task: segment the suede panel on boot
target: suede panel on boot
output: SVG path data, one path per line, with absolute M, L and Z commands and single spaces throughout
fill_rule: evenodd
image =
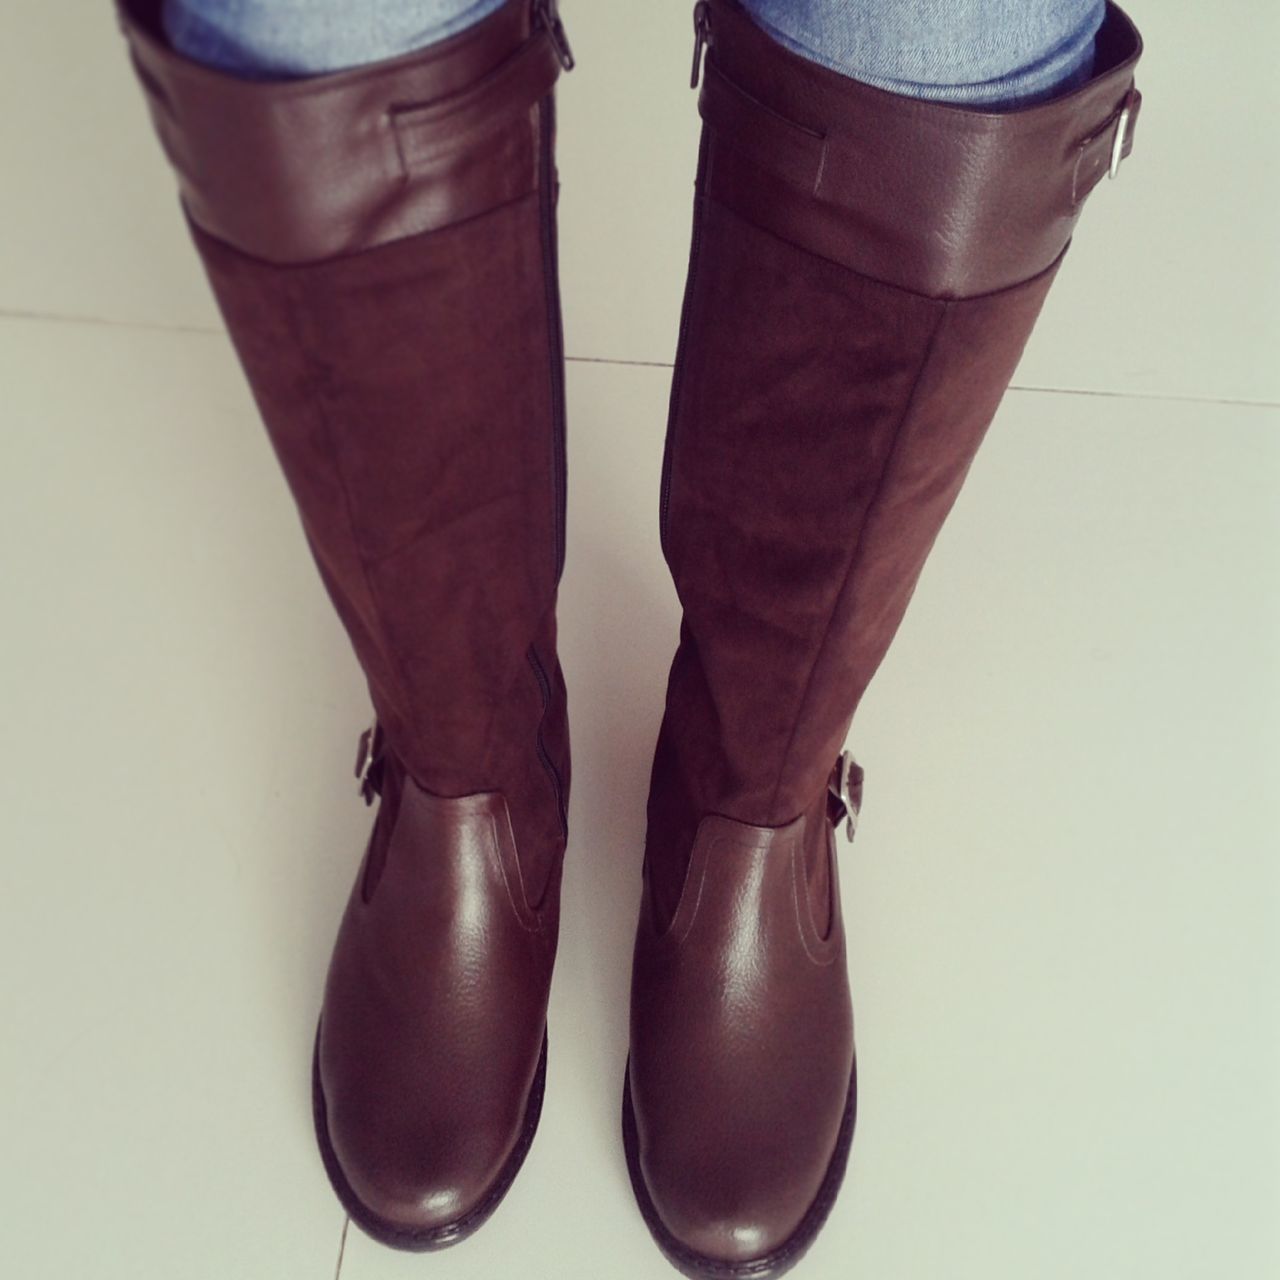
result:
M 394 749 L 421 787 L 443 797 L 500 789 L 512 803 L 522 861 L 534 886 L 544 885 L 563 837 L 558 801 L 533 747 L 543 703 L 528 651 L 545 628 L 541 662 L 555 668 L 552 614 L 558 571 L 558 500 L 548 432 L 533 429 L 552 398 L 538 200 L 532 196 L 457 226 L 300 269 L 258 263 L 194 231 L 212 284 L 302 516 L 307 535 L 370 680 L 374 703 Z
M 705 813 L 720 813 L 752 825 L 781 827 L 821 795 L 855 707 L 897 629 L 923 563 L 1010 377 L 1051 280 L 1052 271 L 1012 291 L 966 302 L 939 301 L 905 293 L 798 250 L 704 197 L 696 284 L 690 298 L 689 331 L 700 336 L 695 356 L 680 364 L 673 408 L 664 546 L 684 612 L 681 645 L 672 669 L 651 794 L 649 857 L 661 908 L 668 915 L 681 887 L 693 830 Z

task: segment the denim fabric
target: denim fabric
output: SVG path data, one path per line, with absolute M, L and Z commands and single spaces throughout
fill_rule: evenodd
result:
M 317 74 L 407 54 L 463 30 L 502 6 L 505 0 L 163 0 L 163 24 L 173 48 L 195 60 L 245 77 L 269 79 Z
M 757 22 L 785 46 L 837 71 L 878 86 L 914 97 L 992 106 L 1029 102 L 1087 77 L 1092 65 L 1094 36 L 1102 20 L 1105 0 L 742 0 Z M 504 0 L 164 0 L 164 25 L 174 48 L 194 59 L 245 76 L 272 78 L 318 73 L 405 54 L 460 31 L 500 7 Z
M 992 107 L 1023 105 L 1087 80 L 1093 65 L 1094 39 L 1105 12 L 1105 0 L 741 0 L 756 22 L 785 46 L 832 69 L 883 89 L 919 98 Z

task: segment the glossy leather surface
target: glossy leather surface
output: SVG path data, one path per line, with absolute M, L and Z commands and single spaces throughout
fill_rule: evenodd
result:
M 401 775 L 388 784 L 374 837 L 353 888 L 328 973 L 318 1048 L 327 1132 L 340 1166 L 361 1205 L 380 1220 L 408 1231 L 441 1230 L 477 1211 L 493 1189 L 523 1132 L 526 1107 L 541 1051 L 558 921 L 558 882 L 547 889 L 540 904 L 530 904 L 523 884 L 506 802 L 494 792 L 453 799 L 432 796 Z
M 368 67 L 286 81 L 247 81 L 205 67 L 170 50 L 159 35 L 158 0 L 119 0 L 121 21 L 158 136 L 178 177 L 187 214 L 203 230 L 246 253 L 275 263 L 302 262 L 356 251 L 456 222 L 533 192 L 538 180 L 535 163 L 539 102 L 550 93 L 562 66 L 549 30 L 538 22 L 532 0 L 512 0 L 473 27 L 419 52 Z
M 735 0 L 708 0 L 708 48 L 699 105 L 704 120 L 720 142 L 705 176 L 705 188 L 715 199 L 784 238 L 880 281 L 937 298 L 964 298 L 1008 287 L 1048 268 L 1064 251 L 1086 197 L 1108 171 L 1122 113 L 1127 110 L 1121 151 L 1130 154 L 1141 98 L 1134 88 L 1134 69 L 1143 44 L 1124 11 L 1109 3 L 1098 41 L 1094 77 L 1074 91 L 1025 109 L 993 112 L 916 100 L 859 83 L 790 52 L 760 29 Z
M 831 828 L 824 803 L 781 829 L 760 828 L 709 815 L 699 826 L 683 891 L 670 925 L 664 929 L 646 892 L 638 931 L 633 978 L 632 1043 L 629 1076 L 644 1184 L 662 1222 L 676 1240 L 699 1255 L 741 1263 L 785 1247 L 818 1195 L 831 1162 L 848 1099 L 853 1062 L 853 1025 Z M 821 921 L 807 889 L 803 845 L 816 837 L 829 863 L 830 912 Z

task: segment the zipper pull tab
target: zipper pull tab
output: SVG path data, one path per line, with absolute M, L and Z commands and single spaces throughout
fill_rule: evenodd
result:
M 558 13 L 557 0 L 537 0 L 536 11 L 552 43 L 553 47 L 563 69 L 568 72 L 575 67 L 575 59 L 562 21 Z
M 698 0 L 694 8 L 693 16 L 695 35 L 695 40 L 690 85 L 694 89 L 698 88 L 704 50 L 709 41 L 710 25 L 710 10 L 707 0 Z

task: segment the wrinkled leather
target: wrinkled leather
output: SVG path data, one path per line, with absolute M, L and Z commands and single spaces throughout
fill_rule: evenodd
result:
M 327 1103 L 319 1122 L 369 1222 L 426 1234 L 485 1200 L 484 1183 L 517 1148 L 541 1051 L 570 779 L 566 694 L 556 652 L 555 602 L 564 553 L 563 360 L 557 278 L 550 47 L 546 4 L 513 0 L 470 31 L 408 58 L 300 81 L 248 82 L 181 60 L 156 38 L 154 0 L 123 0 L 122 23 L 162 141 L 176 169 L 191 232 L 297 506 L 314 559 L 367 677 L 380 728 L 382 802 L 367 865 L 386 869 L 367 900 L 354 896 L 335 949 L 322 1017 L 317 1084 Z
M 679 905 L 665 929 L 648 893 L 643 902 L 634 963 L 629 1080 L 645 1186 L 664 1225 L 682 1244 L 705 1256 L 733 1261 L 754 1259 L 783 1247 L 819 1195 L 846 1108 L 853 1065 L 853 1030 L 831 825 L 824 801 L 781 829 L 753 827 L 712 814 L 701 819 Z M 816 835 L 830 869 L 830 916 L 820 924 L 806 888 L 803 846 Z
M 842 947 L 826 829 L 817 816 L 856 707 L 896 633 L 926 559 L 1008 384 L 1060 263 L 1085 190 L 1114 141 L 1119 112 L 1137 105 L 1131 74 L 1141 43 L 1126 17 L 1109 5 L 1094 79 L 1054 101 L 999 115 L 884 94 L 809 63 L 772 42 L 732 0 L 710 0 L 693 241 L 668 427 L 661 516 L 663 547 L 684 612 L 651 777 L 645 859 L 645 906 L 637 943 L 632 1054 L 634 1077 L 636 1127 L 648 1149 L 641 1171 L 667 1233 L 708 1266 L 744 1262 L 738 1232 L 767 1252 L 798 1225 L 801 1203 L 827 1171 L 847 1080 L 844 962 L 809 974 L 762 932 L 755 953 L 738 908 L 715 915 L 684 967 L 655 965 L 653 936 L 687 910 L 691 883 L 712 884 L 714 859 L 702 867 L 708 828 L 753 842 L 766 830 L 793 832 L 778 860 L 798 865 L 809 913 Z M 749 1052 L 727 1006 L 733 987 L 714 974 L 752 973 Z M 776 919 L 787 876 L 774 868 L 774 898 L 757 908 Z M 696 963 L 709 972 L 697 997 L 687 995 Z M 743 1170 L 744 1150 L 773 1154 Z M 674 1054 L 685 1076 L 660 1074 Z

